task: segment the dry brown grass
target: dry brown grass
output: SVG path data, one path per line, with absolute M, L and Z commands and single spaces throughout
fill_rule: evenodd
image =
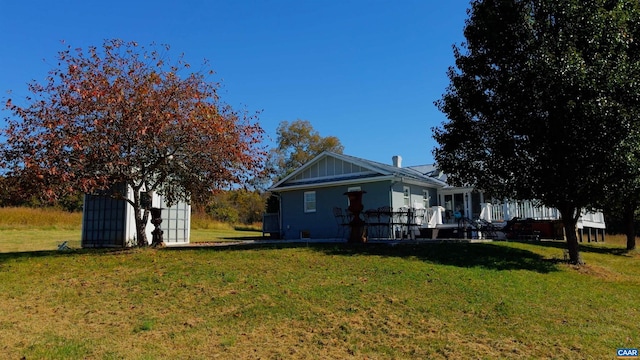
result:
M 622 247 L 626 247 L 626 241 L 627 243 L 626 235 L 622 234 L 607 234 L 605 238 L 605 243 L 610 245 Z M 640 237 L 636 237 L 636 242 L 639 246 L 640 244 Z
M 0 229 L 68 229 L 66 230 L 80 229 L 82 221 L 82 212 L 69 212 L 53 208 L 39 208 L 17 207 L 0 207 Z
M 216 221 L 211 219 L 212 218 L 205 213 L 201 212 L 192 212 L 191 217 L 191 228 L 194 229 L 217 230 L 225 230 L 223 231 L 233 230 L 233 225 Z
M 207 214 L 203 212 L 198 212 L 194 211 L 191 215 L 191 228 L 195 230 L 214 230 L 227 231 L 240 230 L 261 231 L 262 225 L 261 223 L 248 224 L 231 224 L 218 221 L 213 219 Z

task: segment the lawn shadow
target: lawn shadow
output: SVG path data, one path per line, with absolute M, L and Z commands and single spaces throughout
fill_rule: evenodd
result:
M 263 249 L 307 248 L 333 256 L 357 256 L 366 255 L 387 257 L 416 258 L 422 261 L 438 264 L 469 268 L 476 267 L 495 270 L 526 270 L 541 273 L 547 273 L 558 271 L 557 264 L 562 261 L 558 259 L 546 259 L 542 256 L 533 252 L 489 243 L 376 243 L 359 244 L 341 243 L 276 243 L 257 243 L 237 245 L 201 247 L 194 246 L 175 248 L 166 248 L 173 250 L 185 250 L 208 249 L 215 251 L 237 251 Z
M 386 244 L 374 244 L 352 245 L 339 248 L 335 247 L 323 249 L 327 254 L 336 255 L 369 255 L 408 258 L 416 258 L 430 263 L 468 268 L 475 267 L 494 270 L 524 270 L 542 273 L 549 273 L 558 270 L 557 265 L 560 261 L 552 259 L 546 259 L 542 256 L 533 252 L 490 243 L 448 243 L 444 242 L 429 244 L 400 244 L 393 246 Z
M 269 239 L 261 236 L 253 236 L 249 235 L 247 236 L 228 236 L 223 238 L 222 240 L 229 241 L 254 241 L 267 240 Z
M 25 251 L 8 252 L 0 253 L 0 264 L 1 264 L 9 260 L 15 260 L 33 258 L 56 257 L 66 257 L 77 256 L 89 253 L 100 255 L 113 255 L 131 251 L 136 248 L 91 248 L 77 249 L 73 248 L 68 250 L 47 250 Z
M 240 251 L 256 249 L 270 249 L 307 248 L 329 255 L 350 256 L 368 255 L 386 257 L 412 258 L 431 263 L 468 268 L 475 267 L 496 270 L 524 270 L 542 273 L 548 273 L 558 271 L 558 265 L 563 259 L 549 259 L 530 251 L 502 245 L 498 243 L 466 243 L 452 242 L 430 243 L 376 243 L 354 244 L 339 242 L 326 243 L 318 242 L 282 242 L 272 241 L 243 243 L 246 237 L 238 237 L 234 243 L 230 244 L 204 244 L 200 246 L 193 244 L 189 246 L 169 247 L 161 250 L 176 251 L 201 250 L 218 251 Z M 72 256 L 89 252 L 104 255 L 126 252 L 131 249 L 112 248 L 110 249 L 75 249 L 67 251 L 41 251 L 0 253 L 0 264 L 11 259 L 42 257 Z M 618 254 L 620 249 L 615 248 L 585 247 L 584 250 L 606 253 Z M 566 246 L 563 242 L 539 242 L 535 245 L 563 248 Z
M 628 256 L 628 252 L 625 247 L 602 246 L 608 243 L 604 242 L 594 242 L 590 243 L 580 242 L 579 245 L 579 251 L 582 252 L 595 253 L 607 255 L 622 256 Z M 533 241 L 518 241 L 510 240 L 510 242 L 517 242 L 526 243 L 539 246 L 557 248 L 563 251 L 567 249 L 567 245 L 566 241 L 551 240 Z
M 586 244 L 580 244 L 580 251 L 585 252 L 595 253 L 608 255 L 621 256 L 629 256 L 629 251 L 624 247 L 611 247 L 599 246 L 594 243 L 588 243 Z

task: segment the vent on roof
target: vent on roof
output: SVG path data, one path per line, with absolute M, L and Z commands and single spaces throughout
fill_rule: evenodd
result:
M 395 167 L 401 168 L 402 166 L 402 157 L 398 155 L 396 155 L 392 157 L 393 165 Z

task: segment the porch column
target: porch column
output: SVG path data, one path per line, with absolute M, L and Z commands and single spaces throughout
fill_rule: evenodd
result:
M 471 197 L 469 192 L 465 192 L 464 195 L 464 217 L 471 219 L 472 217 L 472 213 L 471 206 L 470 201 L 471 203 Z
M 433 206 L 431 207 L 432 211 L 431 210 L 432 214 L 428 221 L 428 227 L 431 228 L 436 228 L 437 226 L 438 225 L 443 224 L 442 218 L 442 214 L 445 210 L 445 208 L 441 206 Z
M 483 203 L 482 202 L 481 207 L 480 219 L 484 220 L 488 222 L 492 222 L 492 204 L 490 203 Z

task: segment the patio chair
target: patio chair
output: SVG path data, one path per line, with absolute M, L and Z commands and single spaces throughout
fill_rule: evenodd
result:
M 407 206 L 403 206 L 393 213 L 393 217 L 392 222 L 395 238 L 399 238 L 401 239 L 408 233 L 409 217 L 409 209 Z
M 343 212 L 343 209 L 339 207 L 333 207 L 333 214 L 336 221 L 337 227 L 336 238 L 344 239 L 346 234 L 346 230 L 349 226 L 349 216 Z
M 426 212 L 426 208 L 422 207 L 416 207 L 413 209 L 411 222 L 410 229 L 411 238 L 415 239 L 421 235 L 420 229 L 426 221 L 425 218 Z
M 365 222 L 367 227 L 367 234 L 371 237 L 375 238 L 378 237 L 377 230 L 378 223 L 379 219 L 378 213 L 376 209 L 368 209 L 363 213 Z
M 422 208 L 414 208 L 413 216 L 414 218 L 414 224 L 418 226 L 421 226 L 425 221 L 426 210 L 423 206 Z
M 391 230 L 393 215 L 393 209 L 389 206 L 382 206 L 377 209 L 378 215 L 378 234 L 380 238 L 391 238 Z
M 502 231 L 503 230 L 499 227 L 483 219 L 477 219 L 476 222 L 478 226 L 478 231 L 482 234 L 482 238 L 487 239 L 494 239 L 498 238 L 498 232 Z

